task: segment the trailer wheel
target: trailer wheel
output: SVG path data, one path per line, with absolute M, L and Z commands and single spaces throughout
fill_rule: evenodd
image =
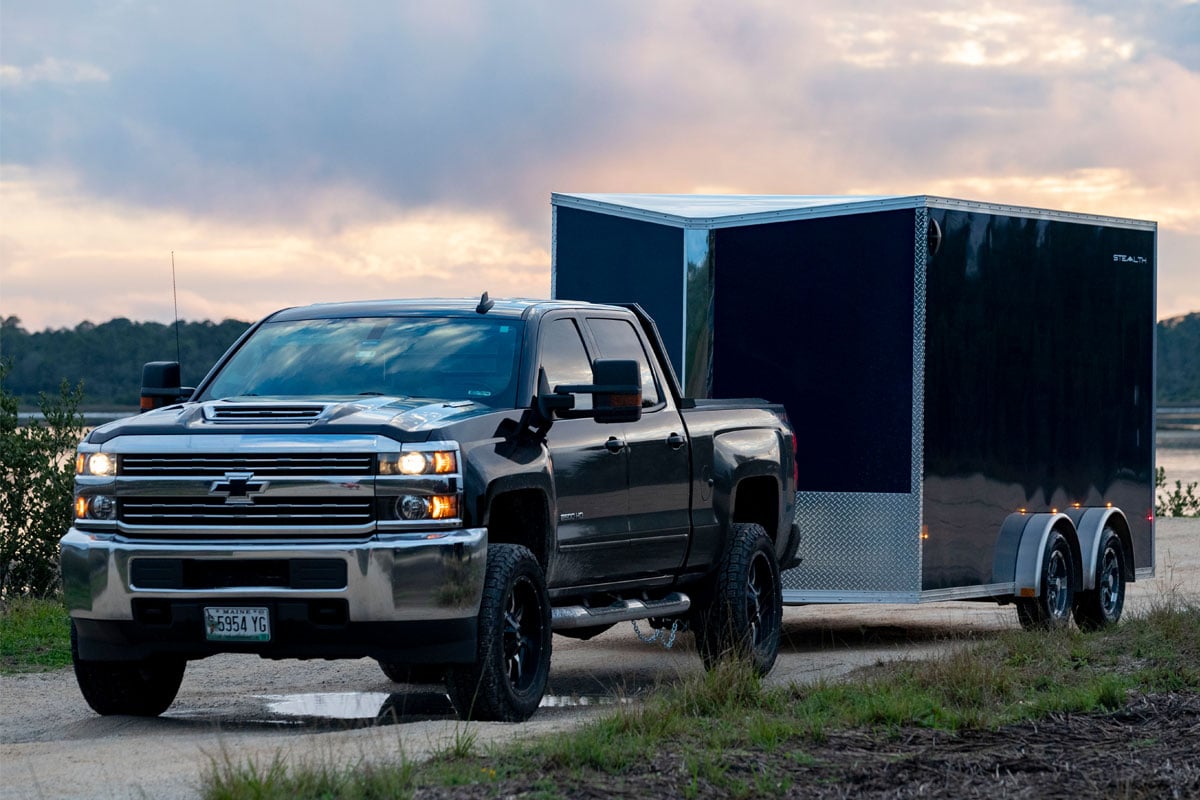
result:
M 1066 627 L 1070 623 L 1073 601 L 1075 580 L 1072 556 L 1069 544 L 1061 533 L 1052 530 L 1044 546 L 1040 578 L 1041 596 L 1034 598 L 1020 598 L 1015 601 L 1020 624 L 1027 629 L 1054 629 Z
M 535 557 L 526 547 L 513 544 L 493 544 L 488 546 L 487 567 L 478 622 L 477 658 L 473 664 L 449 666 L 446 676 L 447 693 L 462 719 L 518 722 L 528 719 L 538 708 L 547 686 L 551 652 L 551 608 L 542 570 Z
M 174 701 L 183 678 L 186 662 L 180 659 L 162 659 L 124 662 L 116 661 L 85 661 L 78 657 L 78 635 L 73 621 L 70 632 L 72 658 L 78 685 L 85 700 L 93 710 L 102 715 L 123 715 L 153 717 L 162 714 Z
M 699 618 L 700 624 L 696 633 L 699 649 L 707 669 L 711 669 L 725 657 L 746 657 L 759 675 L 766 675 L 774 665 L 780 644 L 782 623 L 782 591 L 780 573 L 772 542 L 760 524 L 747 523 L 733 525 L 733 534 L 718 570 L 714 589 Z
M 384 674 L 393 682 L 404 684 L 437 684 L 443 681 L 446 671 L 445 666 L 434 664 L 410 664 L 398 662 L 389 662 L 380 660 L 379 665 Z
M 1087 630 L 1097 630 L 1117 623 L 1121 617 L 1126 592 L 1125 569 L 1125 554 L 1121 541 L 1113 529 L 1105 528 L 1102 533 L 1099 558 L 1094 590 L 1077 593 L 1074 608 L 1075 619 L 1080 628 Z

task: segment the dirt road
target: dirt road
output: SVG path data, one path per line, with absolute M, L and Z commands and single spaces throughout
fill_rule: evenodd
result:
M 454 719 L 446 697 L 432 687 L 398 687 L 385 678 L 373 661 L 311 662 L 272 662 L 244 656 L 221 656 L 190 664 L 176 703 L 161 718 L 98 717 L 81 700 L 70 669 L 41 674 L 0 677 L 0 798 L 194 798 L 202 775 L 215 758 L 272 758 L 336 760 L 416 758 L 449 747 L 467 731 L 482 742 L 501 742 L 573 727 L 595 709 L 636 698 L 659 684 L 702 669 L 687 635 L 670 650 L 639 642 L 627 624 L 587 643 L 555 637 L 550 693 L 534 720 L 521 725 L 473 724 L 468 728 Z M 1013 609 L 980 604 L 944 603 L 918 606 L 817 606 L 785 610 L 785 644 L 770 682 L 786 684 L 832 677 L 880 660 L 923 657 L 959 641 L 1017 625 Z M 1165 520 L 1158 522 L 1158 577 L 1131 585 L 1129 608 L 1136 609 L 1169 592 L 1200 602 L 1200 520 Z

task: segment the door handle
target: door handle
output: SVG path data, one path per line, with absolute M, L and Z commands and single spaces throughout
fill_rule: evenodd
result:
M 611 437 L 605 442 L 605 447 L 610 453 L 617 454 L 621 452 L 624 449 L 625 445 L 624 441 L 616 437 Z
M 672 450 L 678 450 L 686 444 L 686 438 L 679 434 L 674 432 L 668 436 L 666 441 Z

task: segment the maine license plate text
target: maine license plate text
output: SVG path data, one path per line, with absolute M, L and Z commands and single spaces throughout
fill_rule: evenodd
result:
M 270 641 L 270 621 L 268 609 L 264 607 L 204 607 L 204 614 L 207 639 L 213 641 Z

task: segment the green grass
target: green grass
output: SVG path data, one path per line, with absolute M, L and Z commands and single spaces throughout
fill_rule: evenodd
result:
M 16 598 L 0 603 L 0 673 L 29 672 L 60 668 L 71 664 L 68 615 L 61 601 L 24 598 Z
M 482 753 L 466 732 L 428 763 L 387 768 L 287 766 L 281 761 L 247 774 L 248 767 L 215 766 L 206 790 L 208 798 L 290 798 L 409 796 L 417 786 L 489 785 L 510 779 L 523 781 L 542 797 L 572 796 L 571 787 L 602 775 L 615 782 L 654 755 L 669 751 L 683 764 L 693 783 L 684 794 L 700 794 L 706 785 L 732 797 L 785 794 L 791 779 L 772 764 L 786 759 L 807 765 L 806 744 L 819 743 L 832 731 L 868 730 L 888 737 L 913 726 L 944 730 L 993 729 L 1058 713 L 1104 712 L 1123 707 L 1129 692 L 1200 691 L 1200 607 L 1160 608 L 1099 633 L 1007 631 L 993 639 L 956 647 L 933 661 L 888 663 L 860 671 L 844 682 L 767 688 L 745 664 L 727 663 L 712 671 L 663 688 L 644 703 L 619 708 L 575 731 Z M 265 776 L 278 794 L 259 790 Z

